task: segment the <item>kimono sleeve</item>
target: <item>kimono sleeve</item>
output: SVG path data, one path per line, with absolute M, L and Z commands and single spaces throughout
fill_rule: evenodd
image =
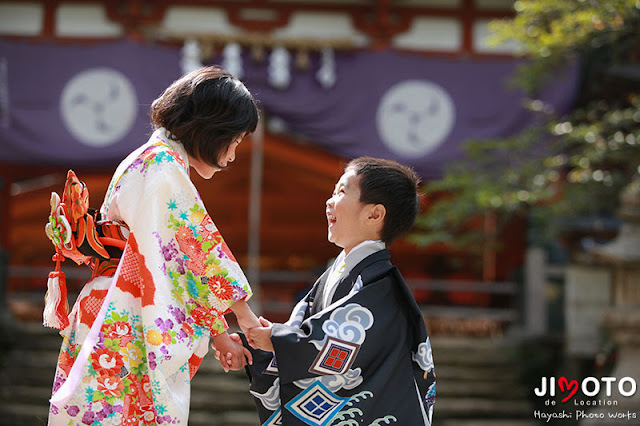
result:
M 208 328 L 214 336 L 224 332 L 227 326 L 223 316 L 236 301 L 250 298 L 252 291 L 239 265 L 206 210 L 202 201 L 185 168 L 169 154 L 162 151 L 138 169 L 130 170 L 123 179 L 115 201 L 120 214 L 130 229 L 130 242 L 135 242 L 143 265 L 152 279 L 145 286 L 141 295 L 143 308 L 147 306 L 174 307 L 193 319 L 196 324 Z
M 366 367 L 373 357 L 385 352 L 389 337 L 393 335 L 398 323 L 398 313 L 395 309 L 398 305 L 396 292 L 392 291 L 390 279 L 385 278 L 377 282 L 372 283 L 356 294 L 335 307 L 320 312 L 303 321 L 299 327 L 282 324 L 274 324 L 272 331 L 272 339 L 281 383 L 291 383 L 303 379 L 321 376 L 348 374 L 350 368 Z M 327 365 L 328 355 L 335 348 L 343 349 L 350 354 L 343 364 Z

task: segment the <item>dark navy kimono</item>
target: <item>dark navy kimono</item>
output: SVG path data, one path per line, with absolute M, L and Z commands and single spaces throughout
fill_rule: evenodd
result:
M 246 368 L 251 381 L 250 389 L 255 399 L 262 425 L 310 425 L 314 426 L 337 425 L 347 426 L 396 424 L 403 426 L 430 425 L 435 395 L 435 373 L 430 343 L 422 315 L 401 274 L 389 261 L 389 252 L 385 249 L 372 254 L 357 264 L 339 284 L 330 305 L 325 307 L 320 303 L 328 271 L 321 276 L 307 295 L 296 307 L 287 324 L 273 324 L 272 335 L 274 353 L 252 350 L 255 362 Z

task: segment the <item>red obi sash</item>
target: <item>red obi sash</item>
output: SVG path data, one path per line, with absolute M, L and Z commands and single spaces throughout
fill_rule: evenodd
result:
M 48 290 L 45 299 L 44 324 L 55 328 L 64 329 L 68 324 L 66 301 L 66 280 L 61 268 L 61 262 L 68 258 L 79 264 L 88 264 L 92 269 L 92 277 L 114 275 L 126 244 L 129 232 L 128 227 L 124 223 L 104 220 L 100 212 L 89 208 L 89 194 L 86 185 L 78 179 L 73 171 L 69 169 L 62 198 L 53 191 L 51 195 L 51 211 L 45 231 L 57 251 L 53 258 L 56 263 L 56 269 L 49 274 Z

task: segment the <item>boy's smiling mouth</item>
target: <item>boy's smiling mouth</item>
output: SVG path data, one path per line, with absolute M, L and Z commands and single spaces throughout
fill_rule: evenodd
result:
M 330 228 L 335 224 L 337 219 L 336 219 L 335 215 L 334 215 L 328 211 L 327 210 L 326 214 L 328 225 Z

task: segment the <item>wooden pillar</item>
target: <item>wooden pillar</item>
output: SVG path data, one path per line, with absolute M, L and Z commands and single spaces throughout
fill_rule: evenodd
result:
M 483 252 L 483 281 L 492 282 L 496 280 L 496 254 L 497 228 L 496 221 L 497 221 L 495 212 L 487 210 L 484 215 L 484 224 L 485 244 Z
M 461 52 L 467 54 L 473 52 L 473 29 L 474 19 L 476 15 L 474 1 L 472 0 L 464 0 L 461 13 L 462 19 L 462 41 Z
M 530 336 L 543 335 L 547 332 L 547 307 L 545 295 L 546 277 L 546 255 L 544 249 L 539 247 L 531 247 L 526 252 L 524 301 L 525 309 L 525 332 Z
M 9 254 L 8 250 L 9 242 L 9 232 L 10 226 L 9 221 L 11 194 L 11 184 L 12 180 L 11 175 L 0 175 L 0 324 L 5 325 L 11 321 L 7 305 L 8 275 Z
M 250 302 L 252 308 L 256 314 L 260 314 L 262 310 L 261 303 L 260 278 L 260 248 L 261 216 L 262 185 L 263 173 L 264 133 L 264 111 L 262 117 L 259 121 L 256 130 L 251 136 L 252 144 L 249 199 L 248 230 L 248 256 L 247 277 L 252 288 L 254 294 Z
M 58 0 L 46 0 L 44 4 L 44 9 L 42 31 L 41 36 L 44 38 L 54 38 L 56 31 L 55 24 L 55 20 L 56 10 L 58 6 Z

